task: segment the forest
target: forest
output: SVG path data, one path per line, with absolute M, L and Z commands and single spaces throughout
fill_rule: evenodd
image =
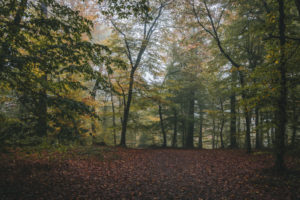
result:
M 0 0 L 0 199 L 300 199 L 300 136 L 299 132 L 300 90 L 300 0 L 74 0 Z

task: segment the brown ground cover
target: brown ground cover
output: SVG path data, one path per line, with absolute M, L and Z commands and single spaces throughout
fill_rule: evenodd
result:
M 256 153 L 249 155 L 240 150 L 190 150 L 168 149 L 139 149 L 103 148 L 99 151 L 95 150 L 83 153 L 79 150 L 73 150 L 66 153 L 52 153 L 28 154 L 19 151 L 12 153 L 0 154 L 0 199 L 198 199 L 230 199 L 234 200 L 239 199 L 300 199 L 300 177 L 297 171 L 290 171 L 282 175 L 275 176 L 269 169 L 273 163 L 272 155 L 268 153 Z M 286 160 L 289 168 L 296 169 L 300 161 L 290 158 Z

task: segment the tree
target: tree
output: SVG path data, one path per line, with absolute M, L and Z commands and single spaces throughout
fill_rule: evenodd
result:
M 53 0 L 25 1 L 9 1 L 1 2 L 1 23 L 7 28 L 1 29 L 1 48 L 0 52 L 1 56 L 1 80 L 9 85 L 10 89 L 15 92 L 19 102 L 23 108 L 25 118 L 21 118 L 21 122 L 26 120 L 24 126 L 29 126 L 34 127 L 35 135 L 43 136 L 47 136 L 48 131 L 54 132 L 58 131 L 59 135 L 65 135 L 77 138 L 79 137 L 78 133 L 84 133 L 85 129 L 81 129 L 76 118 L 83 115 L 95 116 L 91 106 L 70 96 L 71 91 L 85 91 L 89 89 L 76 78 L 80 77 L 89 80 L 98 78 L 101 75 L 93 70 L 93 66 L 102 64 L 109 58 L 103 54 L 109 55 L 109 51 L 105 46 L 97 44 L 93 44 L 83 39 L 83 34 L 91 38 L 91 32 L 92 22 L 79 15 L 80 14 L 66 6 L 60 4 Z M 73 128 L 67 128 L 67 123 Z
M 140 33 L 142 36 L 141 41 L 136 38 L 129 38 L 129 33 L 125 32 L 128 28 L 123 30 L 116 21 L 113 17 L 109 19 L 115 29 L 123 38 L 126 50 L 126 56 L 127 56 L 130 68 L 130 72 L 129 79 L 126 103 L 124 105 L 124 109 L 122 121 L 122 126 L 120 146 L 126 146 L 126 135 L 127 125 L 129 117 L 130 108 L 133 96 L 134 76 L 136 71 L 139 67 L 142 60 L 143 55 L 150 41 L 151 37 L 156 29 L 158 21 L 162 14 L 164 8 L 168 5 L 169 1 L 156 3 L 153 5 L 150 4 L 150 0 L 145 2 L 141 2 L 141 4 L 133 5 L 138 9 L 140 6 L 144 9 L 139 10 L 135 16 L 136 17 L 140 17 L 140 19 L 131 19 L 136 21 L 131 21 L 132 23 L 136 22 L 137 26 L 143 26 L 142 30 Z M 137 51 L 132 47 L 139 45 L 139 47 Z M 130 31 L 136 31 L 133 26 Z M 122 14 L 118 17 L 122 18 Z M 133 41 L 136 40 L 136 42 Z

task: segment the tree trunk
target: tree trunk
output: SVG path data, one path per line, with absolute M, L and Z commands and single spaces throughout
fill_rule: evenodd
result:
M 172 147 L 177 147 L 177 112 L 175 108 L 174 111 L 174 129 L 172 143 Z
M 121 137 L 120 146 L 126 147 L 126 136 L 127 126 L 129 115 L 131 102 L 133 93 L 134 75 L 135 70 L 136 69 L 132 68 L 130 74 L 129 86 L 128 93 L 127 102 L 125 106 L 124 104 L 124 111 L 123 115 L 122 126 Z
M 232 72 L 232 89 L 230 99 L 230 104 L 231 108 L 230 109 L 231 113 L 230 118 L 230 148 L 237 148 L 236 130 L 236 96 L 234 90 L 235 83 L 236 81 L 236 77 L 235 72 Z
M 278 67 L 278 69 L 280 72 L 280 78 L 279 82 L 280 84 L 278 102 L 277 100 L 276 120 L 276 124 L 277 126 L 275 136 L 276 134 L 275 149 L 276 160 L 275 163 L 275 169 L 279 172 L 281 172 L 285 170 L 284 156 L 285 152 L 285 137 L 286 121 L 287 113 L 286 115 L 287 96 L 286 75 L 285 46 L 286 42 L 285 29 L 286 28 L 284 20 L 285 20 L 284 5 L 284 0 L 278 0 L 279 10 L 279 29 L 280 51 L 280 59 Z
M 99 80 L 97 79 L 94 86 L 92 91 L 91 94 L 92 99 L 95 101 L 96 97 L 96 93 L 98 88 Z M 92 122 L 91 124 L 93 136 L 95 136 L 96 132 L 96 123 L 94 118 L 92 118 Z
M 188 119 L 188 127 L 186 141 L 186 147 L 188 148 L 192 148 L 194 147 L 193 143 L 194 135 L 194 107 L 195 101 L 194 96 L 195 98 L 195 93 L 193 89 L 190 94 L 189 104 Z
M 112 111 L 113 117 L 112 115 L 113 129 L 114 144 L 116 147 L 116 127 L 115 112 L 115 108 L 114 104 L 112 91 L 110 92 L 111 94 L 111 99 Z
M 186 129 L 185 125 L 186 127 L 184 119 L 182 119 L 182 147 L 184 148 L 186 146 L 185 141 L 185 136 Z
M 255 111 L 255 123 L 256 139 L 256 149 L 260 149 L 261 147 L 261 142 L 260 144 L 261 139 L 259 127 L 259 110 L 258 106 L 256 106 Z
M 221 110 L 222 114 L 221 125 L 220 130 L 220 134 L 221 148 L 224 148 L 223 133 L 223 129 L 225 121 L 224 111 L 223 104 L 222 100 L 220 99 Z
M 163 136 L 163 143 L 162 147 L 164 147 L 164 149 L 167 145 L 166 133 L 164 127 L 162 112 L 162 107 L 159 103 L 159 113 L 160 121 L 161 129 Z
M 296 147 L 296 143 L 297 129 L 298 116 L 297 109 L 296 98 L 294 93 L 293 90 L 291 95 L 292 101 L 292 134 L 291 145 L 292 147 Z
M 199 135 L 198 148 L 201 149 L 203 148 L 203 113 L 201 105 L 200 107 L 200 119 L 199 124 L 200 126 Z
M 237 126 L 237 139 L 238 141 L 237 146 L 238 148 L 240 144 L 241 146 L 242 141 L 241 143 L 241 118 L 239 114 L 238 115 Z M 238 109 L 238 113 L 240 112 L 239 107 Z
M 300 16 L 300 0 L 294 0 L 298 11 L 298 15 Z
M 212 149 L 215 149 L 215 117 L 213 117 L 213 125 L 212 138 Z
M 251 118 L 249 114 L 251 114 L 247 111 L 245 114 L 246 122 L 246 147 L 247 153 L 251 153 L 251 128 L 250 126 L 251 122 Z
M 260 147 L 263 148 L 264 148 L 264 128 L 263 130 L 264 122 L 264 114 L 260 112 L 260 120 L 259 125 L 260 123 L 259 127 L 260 125 L 260 131 L 259 129 L 260 133 Z

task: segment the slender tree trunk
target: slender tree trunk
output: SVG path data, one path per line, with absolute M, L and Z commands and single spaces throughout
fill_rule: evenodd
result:
M 232 72 L 232 86 L 230 100 L 230 104 L 231 108 L 230 109 L 231 113 L 230 118 L 230 148 L 237 148 L 236 130 L 236 95 L 234 91 L 234 89 L 236 82 L 236 77 L 235 72 Z
M 287 99 L 286 73 L 285 48 L 286 41 L 285 30 L 286 28 L 284 20 L 285 20 L 285 14 L 284 10 L 285 6 L 284 4 L 284 0 L 278 0 L 279 10 L 279 29 L 280 51 L 280 59 L 278 67 L 278 69 L 280 72 L 280 78 L 279 82 L 280 84 L 279 93 L 279 97 L 277 102 L 276 119 L 276 124 L 277 126 L 275 136 L 276 134 L 275 149 L 276 160 L 275 163 L 275 169 L 281 172 L 285 170 L 284 156 L 285 152 L 285 133 L 287 117 L 286 111 Z
M 259 109 L 256 105 L 255 112 L 255 123 L 256 139 L 256 149 L 260 149 L 261 147 L 261 142 L 260 144 L 261 139 L 259 125 Z
M 116 147 L 116 126 L 115 113 L 115 109 L 113 97 L 112 90 L 110 93 L 111 95 L 111 99 L 112 111 L 113 117 L 112 115 L 113 129 L 114 144 Z
M 177 147 L 177 112 L 175 108 L 174 111 L 174 129 L 172 143 L 172 147 Z
M 185 123 L 184 119 L 182 119 L 182 146 L 183 148 L 186 147 L 185 140 L 185 134 L 186 130 Z
M 221 148 L 224 148 L 223 133 L 223 129 L 225 121 L 224 110 L 223 105 L 223 101 L 220 99 L 221 110 L 222 114 L 221 125 L 220 130 L 220 134 Z
M 237 132 L 238 130 L 237 135 L 237 139 L 238 141 L 237 148 L 240 144 L 241 146 L 242 141 L 241 143 L 241 118 L 239 114 L 238 115 L 237 128 Z M 238 108 L 238 113 L 240 112 Z
M 194 111 L 195 93 L 194 91 L 195 90 L 191 91 L 189 103 L 188 120 L 188 127 L 186 141 L 186 147 L 188 148 L 192 148 L 194 147 L 193 143 L 194 135 Z
M 167 145 L 166 133 L 164 127 L 162 111 L 162 107 L 159 103 L 159 111 L 160 123 L 163 136 L 163 143 L 162 147 L 166 147 Z
M 215 117 L 213 117 L 213 125 L 212 138 L 212 149 L 215 149 Z
M 260 128 L 259 132 L 260 130 L 260 142 L 261 148 L 264 148 L 264 127 L 263 129 L 264 125 L 264 115 L 261 111 L 260 113 L 260 119 L 259 124 Z
M 97 79 L 94 86 L 92 91 L 91 94 L 92 99 L 95 101 L 96 97 L 96 93 L 98 88 L 99 80 Z M 92 118 L 92 122 L 91 125 L 93 136 L 95 136 L 96 132 L 96 123 L 94 118 Z
M 291 144 L 293 148 L 294 146 L 295 148 L 296 144 L 297 129 L 298 119 L 297 106 L 296 102 L 296 98 L 294 93 L 292 90 L 292 96 L 291 94 L 292 102 L 292 135 Z
M 203 113 L 201 105 L 200 107 L 200 113 L 199 113 L 200 115 L 199 126 L 200 124 L 199 133 L 198 148 L 201 149 L 203 148 Z
M 298 11 L 298 15 L 300 16 L 300 0 L 294 0 Z

